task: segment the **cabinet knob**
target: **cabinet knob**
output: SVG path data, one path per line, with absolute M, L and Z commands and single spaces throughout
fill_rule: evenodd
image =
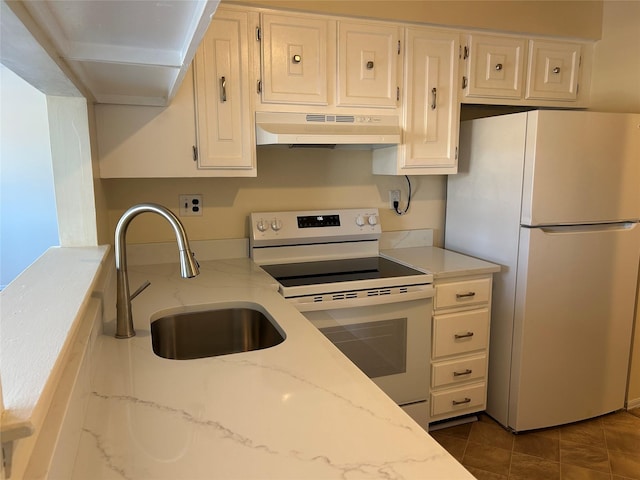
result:
M 434 110 L 436 109 L 437 101 L 437 90 L 435 87 L 431 89 L 432 98 L 431 109 Z
M 292 63 L 297 64 L 301 63 L 301 55 L 297 54 L 294 54 L 292 58 Z
M 374 68 L 374 62 L 372 61 L 367 61 L 366 66 L 366 68 L 370 70 Z
M 471 400 L 469 397 L 465 397 L 464 400 L 452 400 L 452 406 L 467 404 L 471 402 Z
M 552 69 L 552 71 L 555 75 L 556 74 L 560 73 L 560 67 L 557 67 L 557 66 Z
M 499 63 L 497 65 L 496 63 L 495 70 L 497 71 L 501 71 L 503 68 L 503 64 Z

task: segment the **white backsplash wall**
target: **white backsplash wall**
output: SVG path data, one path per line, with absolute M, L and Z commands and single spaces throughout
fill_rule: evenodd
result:
M 408 191 L 405 177 L 372 175 L 371 152 L 355 150 L 295 149 L 277 147 L 261 148 L 258 152 L 258 178 L 147 179 L 115 179 L 103 180 L 108 210 L 110 231 L 114 232 L 116 223 L 125 210 L 136 203 L 147 202 L 161 203 L 178 214 L 178 195 L 183 194 L 203 194 L 203 216 L 180 217 L 191 240 L 248 238 L 247 215 L 253 211 L 311 210 L 320 209 L 374 207 L 379 208 L 383 232 L 406 230 L 434 229 L 434 245 L 441 246 L 443 242 L 446 183 L 446 176 L 410 176 L 413 192 L 410 209 L 406 215 L 398 216 L 388 206 L 388 190 L 401 189 L 401 209 L 406 206 Z M 165 221 L 154 215 L 141 215 L 131 223 L 127 235 L 128 243 L 144 243 L 165 242 L 173 240 L 173 232 Z

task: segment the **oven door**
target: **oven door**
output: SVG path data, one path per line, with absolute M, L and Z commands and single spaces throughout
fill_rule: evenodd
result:
M 424 297 L 414 300 L 389 302 L 390 298 L 386 297 L 387 303 L 376 302 L 374 298 L 369 306 L 357 301 L 358 305 L 351 307 L 349 300 L 329 302 L 333 308 L 302 312 L 322 333 L 389 396 L 399 405 L 427 402 L 429 390 L 430 339 L 431 326 L 432 298 Z

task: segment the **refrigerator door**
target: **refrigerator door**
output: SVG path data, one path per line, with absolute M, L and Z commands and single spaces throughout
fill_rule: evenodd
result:
M 526 143 L 521 221 L 523 225 L 559 225 L 620 221 L 640 218 L 640 114 L 628 114 L 575 111 L 528 111 L 527 139 Z
M 623 408 L 624 403 L 634 310 L 635 291 L 640 253 L 640 226 L 636 223 L 625 224 L 542 228 L 522 228 L 517 280 L 508 425 L 516 431 L 528 430 L 574 422 Z

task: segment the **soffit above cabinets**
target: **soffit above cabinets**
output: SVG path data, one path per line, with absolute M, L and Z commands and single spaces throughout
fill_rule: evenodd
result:
M 169 104 L 177 90 L 218 5 L 220 0 L 95 0 L 89 1 L 67 0 L 26 0 L 21 2 L 53 46 L 56 53 L 98 103 L 165 106 Z

